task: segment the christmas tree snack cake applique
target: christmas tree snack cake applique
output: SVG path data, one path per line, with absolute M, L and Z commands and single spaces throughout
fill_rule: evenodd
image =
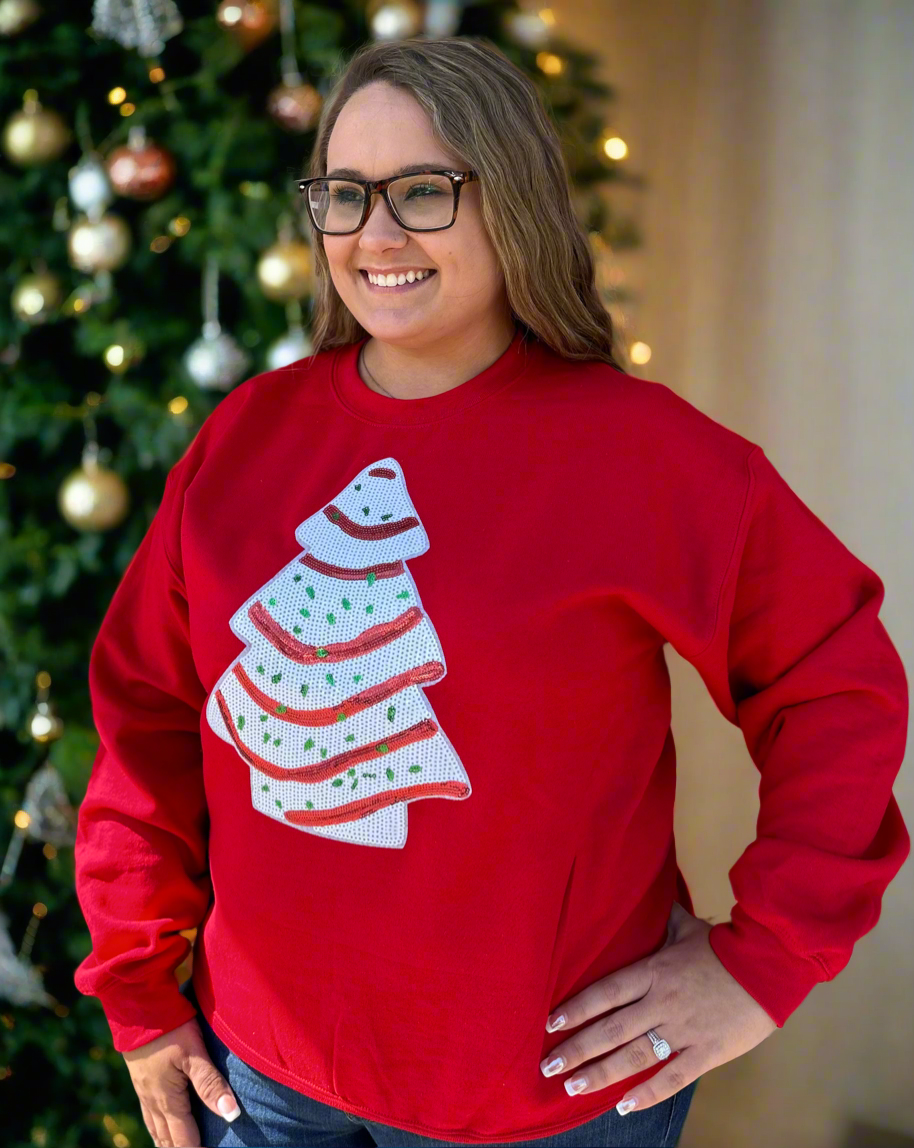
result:
M 402 848 L 407 838 L 407 803 L 422 798 L 464 799 L 472 793 L 469 778 L 428 703 L 424 688 L 446 675 L 444 653 L 404 560 L 424 554 L 430 544 L 407 492 L 400 466 L 390 457 L 363 469 L 337 498 L 300 524 L 294 535 L 304 551 L 244 603 L 228 624 L 247 647 L 214 686 L 205 707 L 208 724 L 249 765 L 253 808 L 290 827 L 358 844 Z

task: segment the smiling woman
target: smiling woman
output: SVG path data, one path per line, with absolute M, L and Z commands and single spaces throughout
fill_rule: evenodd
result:
M 77 972 L 77 988 L 100 997 L 158 1144 L 208 1144 L 511 1145 L 674 1148 L 701 1074 L 749 1051 L 783 1024 L 817 983 L 834 977 L 878 918 L 879 898 L 911 844 L 890 789 L 904 752 L 908 713 L 905 668 L 877 617 L 885 587 L 797 497 L 756 444 L 703 414 L 665 385 L 621 372 L 556 137 L 531 81 L 492 46 L 460 38 L 371 44 L 354 54 L 325 105 L 310 174 L 299 182 L 313 232 L 317 285 L 310 357 L 244 381 L 219 403 L 169 477 L 160 508 L 115 595 L 93 646 L 88 675 L 101 746 L 80 812 L 76 883 L 96 947 Z M 668 643 L 693 664 L 763 775 L 757 837 L 729 873 L 738 899 L 729 922 L 697 919 L 677 861 Z M 180 994 L 173 973 L 195 928 L 192 996 Z M 225 1090 L 239 1110 L 230 1125 L 217 1106 Z M 188 1079 L 201 1104 L 191 1118 Z
M 504 354 L 517 331 L 539 338 L 567 359 L 602 360 L 616 367 L 611 320 L 596 291 L 590 245 L 573 209 L 566 167 L 556 131 L 530 80 L 489 43 L 470 38 L 369 44 L 357 52 L 327 99 L 311 157 L 309 178 L 299 181 L 312 229 L 316 283 L 311 339 L 315 352 L 365 339 L 358 366 L 366 385 L 392 397 L 413 399 L 445 392 L 476 376 Z M 430 276 L 409 278 L 408 273 L 427 271 Z

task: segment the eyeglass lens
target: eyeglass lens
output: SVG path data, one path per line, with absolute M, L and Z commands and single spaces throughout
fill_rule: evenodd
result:
M 395 212 L 406 226 L 418 229 L 429 229 L 447 226 L 452 222 L 454 207 L 454 187 L 446 176 L 424 173 L 401 177 L 393 181 L 388 188 Z M 309 205 L 317 226 L 322 230 L 334 233 L 347 233 L 357 228 L 362 215 L 366 189 L 355 183 L 337 178 L 313 183 L 308 186 Z

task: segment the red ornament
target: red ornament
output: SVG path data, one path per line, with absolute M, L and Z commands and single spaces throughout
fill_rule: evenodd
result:
M 318 91 L 310 84 L 300 82 L 295 84 L 283 83 L 272 89 L 268 96 L 267 107 L 272 118 L 282 127 L 288 131 L 296 133 L 303 133 L 313 128 L 319 116 L 323 101 Z
M 220 25 L 231 33 L 235 40 L 245 52 L 250 51 L 274 32 L 278 22 L 278 13 L 277 0 L 222 0 L 217 10 L 216 17 Z
M 146 201 L 158 199 L 173 185 L 176 174 L 176 164 L 171 154 L 164 148 L 146 139 L 144 128 L 138 127 L 130 129 L 127 145 L 114 149 L 107 158 L 107 172 L 113 188 L 121 196 Z

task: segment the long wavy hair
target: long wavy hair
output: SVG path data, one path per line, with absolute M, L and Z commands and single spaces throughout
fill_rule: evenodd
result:
M 470 169 L 478 171 L 483 222 L 504 274 L 507 298 L 516 324 L 569 360 L 603 360 L 624 373 L 613 352 L 613 324 L 596 288 L 592 249 L 573 205 L 568 172 L 557 132 L 531 79 L 484 36 L 367 42 L 339 67 L 323 105 L 306 178 L 326 175 L 329 137 L 343 107 L 355 92 L 378 80 L 410 92 L 429 117 L 435 137 Z M 304 212 L 311 235 L 315 284 L 311 322 L 313 353 L 360 340 L 369 335 L 341 300 L 331 278 L 321 233 L 315 230 Z

